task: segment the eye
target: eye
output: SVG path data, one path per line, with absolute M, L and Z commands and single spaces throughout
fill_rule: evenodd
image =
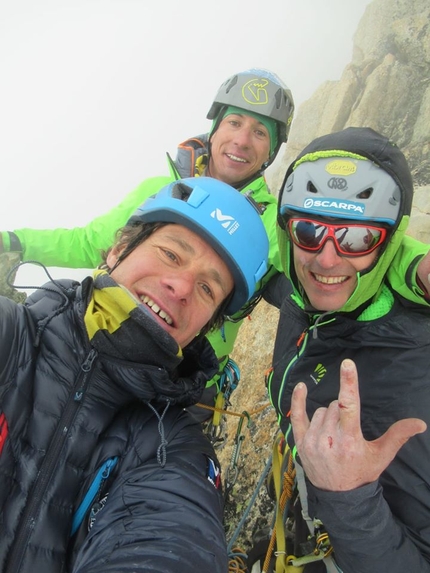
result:
M 212 289 L 205 283 L 201 283 L 201 285 L 200 285 L 206 295 L 207 295 L 211 298 L 214 299 L 214 295 Z
M 240 125 L 238 120 L 232 119 L 229 120 L 230 125 L 232 125 L 234 127 L 238 127 Z
M 268 137 L 268 135 L 265 131 L 257 129 L 255 132 L 258 137 L 260 138 L 264 138 Z
M 162 251 L 166 257 L 175 262 L 178 260 L 177 256 L 172 252 L 171 251 L 166 249 L 162 249 Z

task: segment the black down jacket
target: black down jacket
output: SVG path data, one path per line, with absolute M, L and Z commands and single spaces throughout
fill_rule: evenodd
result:
M 148 357 L 148 365 L 130 363 L 98 354 L 90 345 L 82 319 L 92 288 L 92 279 L 86 279 L 82 285 L 64 283 L 62 290 L 50 284 L 51 292 L 37 291 L 28 305 L 18 305 L 0 296 L 0 569 L 3 573 L 114 572 L 149 571 L 154 572 L 227 571 L 227 557 L 222 520 L 222 498 L 218 465 L 211 446 L 198 425 L 182 407 L 159 399 L 159 390 L 174 385 L 155 355 Z M 70 536 L 73 517 L 102 463 L 112 456 L 119 458 L 109 479 L 100 490 L 75 535 Z M 184 351 L 192 384 L 200 384 L 202 390 L 216 363 L 211 348 L 202 339 L 192 361 Z

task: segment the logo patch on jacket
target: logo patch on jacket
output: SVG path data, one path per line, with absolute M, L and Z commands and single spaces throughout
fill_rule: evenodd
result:
M 324 365 L 320 363 L 314 368 L 314 373 L 310 375 L 311 378 L 315 384 L 318 384 L 324 376 L 325 375 L 327 371 Z
M 215 488 L 215 489 L 219 490 L 221 486 L 221 471 L 219 465 L 213 460 L 207 456 L 207 478 L 210 482 Z

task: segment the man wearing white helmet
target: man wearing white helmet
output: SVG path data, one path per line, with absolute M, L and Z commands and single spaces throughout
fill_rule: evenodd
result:
M 268 388 L 287 446 L 285 455 L 294 458 L 298 487 L 294 515 L 298 539 L 279 559 L 292 566 L 307 563 L 302 572 L 342 571 L 346 573 L 430 571 L 430 439 L 426 428 L 430 423 L 430 384 L 428 358 L 430 351 L 430 308 L 412 303 L 397 293 L 405 288 L 424 295 L 414 283 L 413 272 L 406 272 L 400 285 L 387 278 L 395 260 L 410 242 L 405 235 L 412 207 L 413 183 L 406 159 L 396 145 L 370 128 L 350 128 L 312 140 L 288 169 L 279 197 L 278 239 L 285 276 L 272 281 L 266 298 L 280 308 L 280 318 Z M 316 540 L 316 551 L 310 551 L 311 539 Z
M 1 517 L 0 562 L 1 573 L 29 573 L 159 571 L 177 573 L 210 571 L 227 572 L 228 561 L 222 516 L 223 500 L 219 465 L 209 440 L 203 434 L 201 426 L 184 408 L 198 401 L 206 383 L 216 371 L 219 363 L 204 334 L 223 322 L 225 315 L 237 312 L 251 296 L 267 268 L 268 242 L 257 204 L 228 185 L 211 178 L 192 178 L 168 184 L 135 211 L 107 254 L 105 263 L 80 284 L 66 280 L 49 282 L 36 291 L 22 305 L 0 296 L 0 513 Z M 228 217 L 228 225 L 212 215 L 218 210 Z

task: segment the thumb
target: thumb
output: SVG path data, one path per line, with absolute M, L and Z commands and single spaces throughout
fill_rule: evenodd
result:
M 383 459 L 387 465 L 392 461 L 402 446 L 412 437 L 417 434 L 422 433 L 428 428 L 425 422 L 416 418 L 408 418 L 396 422 L 379 438 L 373 441 L 372 445 L 377 446 L 377 450 L 375 453 Z

